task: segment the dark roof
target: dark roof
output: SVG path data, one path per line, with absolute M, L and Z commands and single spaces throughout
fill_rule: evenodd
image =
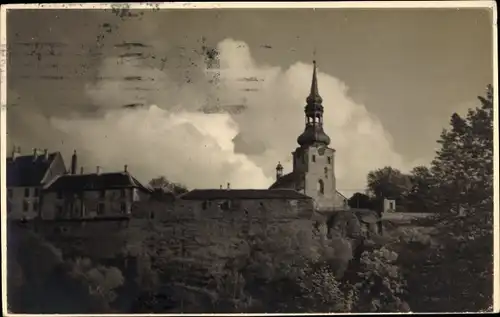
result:
M 273 190 L 278 189 L 292 189 L 296 190 L 299 189 L 299 190 L 304 188 L 304 180 L 305 176 L 304 173 L 292 172 L 285 175 L 284 175 L 275 181 L 275 182 L 268 188 Z M 338 191 L 336 191 L 337 193 L 346 199 L 348 199 Z
M 70 191 L 93 190 L 100 190 L 118 188 L 128 188 L 132 187 L 141 189 L 149 192 L 149 190 L 127 172 L 116 172 L 114 173 L 90 174 L 70 174 L 62 175 L 57 178 L 44 189 L 48 191 Z
M 291 172 L 279 178 L 276 182 L 271 185 L 269 189 L 287 188 L 291 189 L 295 189 L 297 185 L 297 184 L 301 184 L 304 180 L 304 174 L 302 173 Z
M 14 159 L 11 157 L 7 158 L 6 177 L 7 187 L 13 187 L 22 186 L 31 187 L 40 185 L 49 168 L 59 152 L 48 154 L 47 160 L 43 154 L 35 157 L 34 155 L 27 155 L 19 156 Z
M 242 200 L 247 199 L 311 199 L 311 198 L 296 191 L 288 189 L 276 189 L 272 190 L 262 189 L 244 189 L 240 190 L 236 189 L 195 189 L 181 196 L 181 199 L 188 200 L 207 200 L 230 199 L 238 199 Z

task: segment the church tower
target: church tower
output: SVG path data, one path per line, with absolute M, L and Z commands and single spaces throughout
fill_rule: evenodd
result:
M 336 182 L 334 170 L 334 158 L 335 150 L 329 147 L 330 141 L 330 137 L 323 131 L 323 116 L 324 110 L 321 96 L 319 95 L 317 78 L 316 63 L 314 60 L 314 66 L 310 93 L 306 100 L 305 113 L 305 127 L 304 132 L 296 139 L 299 145 L 293 153 L 293 172 L 297 175 L 303 175 L 304 179 L 303 188 L 303 193 L 313 198 L 316 202 L 318 209 L 330 209 L 335 207 L 338 203 L 336 200 Z

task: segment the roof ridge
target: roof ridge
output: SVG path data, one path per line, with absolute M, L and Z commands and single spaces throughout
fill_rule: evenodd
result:
M 55 175 L 57 176 L 53 178 L 53 179 L 43 186 L 43 189 L 47 189 L 48 188 L 53 184 L 59 179 L 63 176 L 65 176 L 65 174 L 61 174 L 59 175 Z

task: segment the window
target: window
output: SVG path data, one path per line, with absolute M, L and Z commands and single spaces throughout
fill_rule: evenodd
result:
M 390 202 L 390 209 L 393 210 L 394 208 L 394 202 Z
M 125 189 L 121 189 L 120 192 L 120 196 L 123 197 L 121 198 L 126 197 L 126 190 Z
M 312 162 L 316 162 L 316 156 L 314 155 L 312 155 Z
M 207 209 L 207 201 L 203 201 L 202 205 L 202 209 L 205 210 Z
M 329 156 L 328 158 L 327 156 L 327 160 L 328 164 L 332 164 L 332 157 Z
M 101 190 L 99 194 L 100 199 L 101 198 L 105 198 L 105 190 Z
M 62 191 L 58 191 L 57 193 L 57 197 L 58 199 L 62 199 L 63 197 Z
M 24 191 L 24 197 L 29 197 L 30 195 L 30 189 L 29 188 L 25 188 Z
M 9 199 L 13 198 L 13 190 L 12 189 L 8 189 L 8 198 L 11 198 Z
M 57 212 L 56 217 L 62 217 L 63 215 L 63 210 L 62 206 L 57 206 Z
M 324 169 L 325 178 L 328 178 L 328 169 L 326 166 Z
M 121 203 L 120 209 L 122 214 L 126 214 L 127 212 L 127 207 L 126 203 Z
M 324 193 L 324 184 L 323 180 L 320 179 L 318 182 L 318 193 L 321 195 L 325 194 Z
M 103 215 L 105 211 L 105 207 L 104 203 L 100 203 L 98 204 L 97 213 L 99 215 Z
M 34 197 L 39 197 L 39 188 L 35 188 L 34 191 Z
M 28 212 L 29 210 L 29 203 L 27 201 L 23 201 L 23 210 L 24 212 Z
M 229 210 L 231 208 L 230 201 L 226 201 L 220 204 L 221 211 L 222 210 L 226 211 Z
M 33 203 L 33 211 L 37 211 L 38 209 L 38 202 L 36 201 L 34 202 Z

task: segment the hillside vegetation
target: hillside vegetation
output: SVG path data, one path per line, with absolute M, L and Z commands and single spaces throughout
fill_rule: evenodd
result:
M 341 228 L 328 240 L 310 226 L 293 222 L 276 227 L 262 227 L 246 234 L 236 230 L 222 238 L 205 226 L 200 225 L 196 239 L 190 242 L 200 247 L 188 250 L 181 235 L 173 239 L 166 232 L 167 228 L 160 223 L 148 223 L 141 227 L 124 228 L 100 237 L 93 236 L 81 237 L 81 248 L 73 248 L 18 224 L 8 223 L 8 302 L 10 310 L 17 313 L 85 313 L 119 312 L 123 313 L 226 312 L 418 312 L 475 311 L 491 309 L 493 287 L 493 142 L 493 94 L 490 86 L 485 97 L 479 97 L 479 107 L 470 110 L 465 118 L 457 114 L 452 115 L 449 129 L 444 131 L 439 139 L 440 149 L 430 167 L 418 167 L 406 176 L 389 167 L 368 174 L 369 199 L 376 202 L 386 195 L 396 195 L 403 205 L 422 208 L 436 215 L 430 219 L 417 219 L 404 226 L 386 221 L 384 235 L 350 235 L 360 230 Z

